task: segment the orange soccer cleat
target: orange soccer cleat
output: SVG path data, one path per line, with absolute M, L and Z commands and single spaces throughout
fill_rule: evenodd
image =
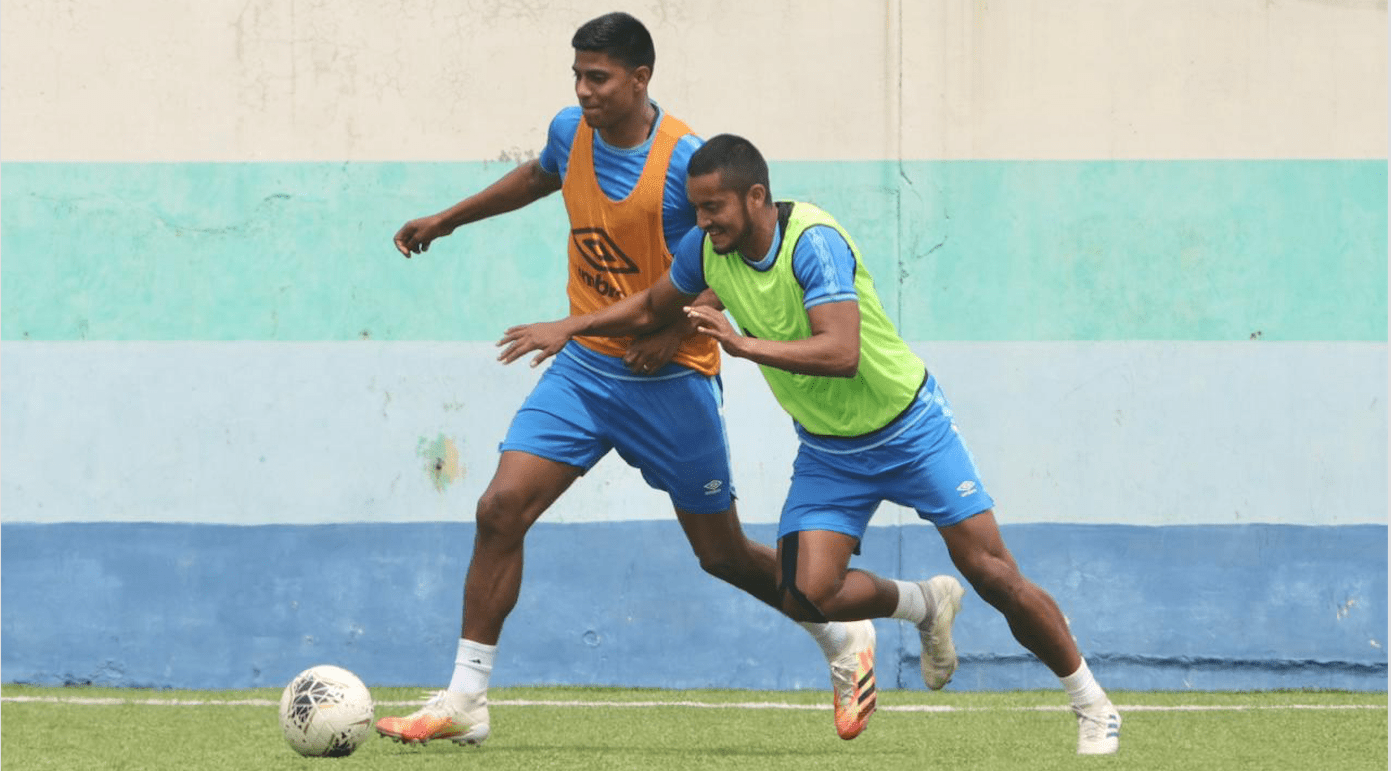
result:
M 376 722 L 376 731 L 383 736 L 408 744 L 424 744 L 436 739 L 446 739 L 461 745 L 477 745 L 482 743 L 490 734 L 486 693 L 466 694 L 440 690 L 433 695 L 422 708 L 404 717 L 385 717 Z
M 834 717 L 838 735 L 845 740 L 854 739 L 866 729 L 870 717 L 877 707 L 877 693 L 874 666 L 875 628 L 870 620 L 847 623 L 850 639 L 845 652 L 831 663 L 831 675 L 834 692 Z

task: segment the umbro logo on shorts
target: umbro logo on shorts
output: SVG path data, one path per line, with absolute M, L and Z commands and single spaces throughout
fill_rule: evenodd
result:
M 959 491 L 961 497 L 966 497 L 976 492 L 977 488 L 976 483 L 970 479 L 959 484 L 956 489 Z
M 704 485 L 705 493 L 707 495 L 711 495 L 718 494 L 722 488 L 723 484 L 721 480 L 711 480 Z

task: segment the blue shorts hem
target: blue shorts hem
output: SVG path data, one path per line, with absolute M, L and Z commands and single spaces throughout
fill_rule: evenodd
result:
M 706 515 L 721 514 L 732 508 L 732 500 L 727 500 L 722 507 L 717 506 L 709 508 L 703 505 L 695 507 L 683 505 L 673 500 L 672 503 L 673 507 L 696 515 Z
M 856 531 L 851 525 L 838 523 L 812 522 L 800 522 L 794 527 L 785 530 L 780 527 L 777 536 L 779 540 L 788 535 L 799 532 L 816 531 L 834 532 L 846 535 L 859 540 L 863 540 L 864 532 L 867 526 Z
M 949 516 L 934 518 L 921 512 L 917 512 L 919 518 L 932 524 L 938 528 L 948 527 L 965 521 L 979 514 L 994 508 L 994 501 L 987 498 L 984 506 L 977 508 L 971 507 Z
M 581 470 L 581 475 L 586 474 L 598 461 L 585 464 L 572 458 L 557 457 L 556 453 L 550 452 L 549 449 L 512 442 L 504 442 L 499 444 L 498 449 L 499 453 L 510 451 L 522 452 L 546 460 L 571 466 Z

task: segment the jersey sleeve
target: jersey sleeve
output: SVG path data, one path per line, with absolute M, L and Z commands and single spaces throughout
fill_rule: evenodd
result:
M 669 272 L 669 278 L 676 289 L 686 295 L 698 295 L 708 286 L 703 271 L 703 250 L 704 232 L 697 228 L 692 227 L 681 239 L 673 253 L 673 260 Z
M 688 198 L 686 188 L 686 181 L 689 162 L 692 155 L 703 144 L 703 140 L 692 134 L 688 134 L 679 139 L 674 149 L 668 167 L 664 186 L 663 207 L 663 228 L 668 249 L 674 253 L 674 248 L 680 240 L 695 224 L 695 211 Z
M 552 120 L 547 131 L 547 142 L 538 159 L 542 169 L 548 173 L 564 177 L 567 167 L 572 145 L 579 122 L 582 118 L 582 111 L 577 105 L 563 108 Z
M 857 299 L 854 283 L 856 265 L 854 255 L 844 237 L 832 227 L 818 224 L 804 231 L 794 249 L 793 256 L 793 272 L 804 291 L 804 307 L 808 309 L 820 304 Z

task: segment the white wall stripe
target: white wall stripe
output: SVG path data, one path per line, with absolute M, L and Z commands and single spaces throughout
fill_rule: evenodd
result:
M 806 0 L 790 14 L 786 3 L 644 1 L 630 9 L 652 29 L 658 51 L 651 94 L 705 136 L 730 130 L 752 138 L 772 158 L 802 160 L 1144 158 L 1385 158 L 1387 121 L 1387 6 L 1384 0 L 1321 2 L 1171 0 L 1161 3 L 1099 3 L 1094 0 L 1039 0 L 986 4 L 971 0 Z M 569 39 L 579 24 L 611 9 L 608 0 L 562 0 L 545 4 L 469 3 L 466 15 L 454 3 L 363 0 L 349 4 L 310 4 L 270 0 L 91 0 L 81 3 L 8 3 L 0 33 L 0 131 L 6 161 L 516 160 L 540 150 L 546 121 L 572 100 Z M 767 72 L 756 98 L 728 87 Z

